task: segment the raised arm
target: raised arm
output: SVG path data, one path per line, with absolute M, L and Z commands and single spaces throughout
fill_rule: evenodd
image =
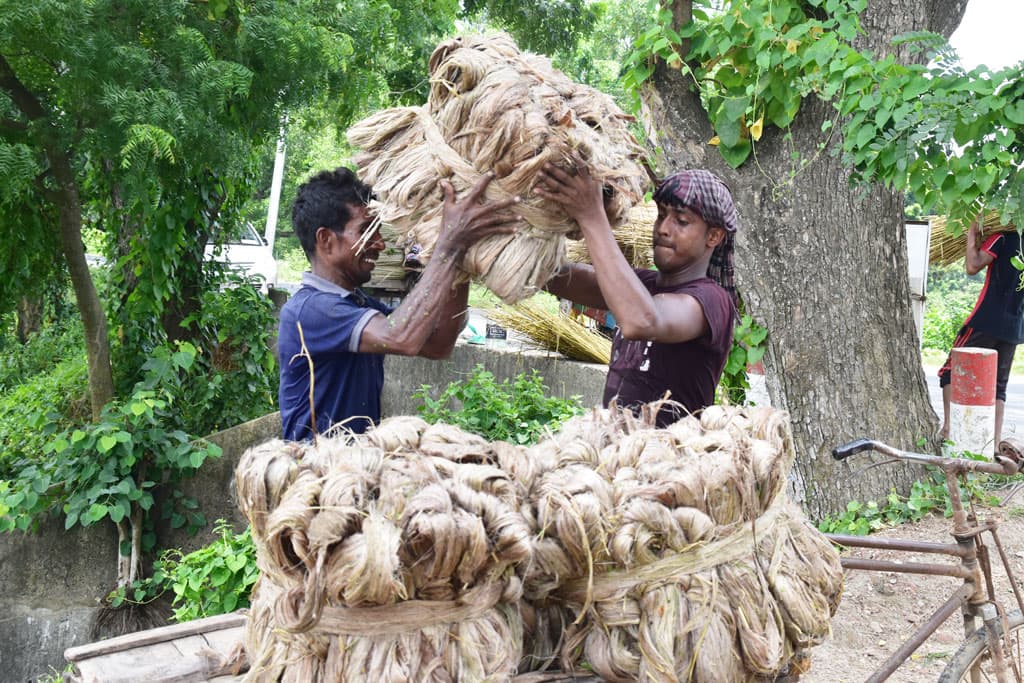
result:
M 519 219 L 510 209 L 519 201 L 518 197 L 491 203 L 479 202 L 486 188 L 494 176 L 488 172 L 462 201 L 456 202 L 453 188 L 447 180 L 441 183 L 445 198 L 442 228 L 432 255 L 419 281 L 395 311 L 388 316 L 373 316 L 364 329 L 359 344 L 359 352 L 416 355 L 420 354 L 431 335 L 439 328 L 444 336 L 447 327 L 441 317 L 442 313 L 451 304 L 453 283 L 459 272 L 459 265 L 467 249 L 476 242 L 488 236 L 513 232 Z M 437 358 L 440 351 L 435 348 L 430 353 Z M 455 339 L 456 331 L 451 337 L 448 352 Z M 454 305 L 458 305 L 460 299 L 456 298 Z
M 588 264 L 570 264 L 545 284 L 545 289 L 556 296 L 569 300 L 575 303 L 596 308 L 607 309 L 607 305 L 601 293 L 594 268 Z
M 428 338 L 418 354 L 423 357 L 436 360 L 448 358 L 451 354 L 459 334 L 465 326 L 467 319 L 467 311 L 469 287 L 468 282 L 454 286 L 439 312 L 434 331 Z
M 994 259 L 992 254 L 981 249 L 983 241 L 981 237 L 980 224 L 981 215 L 969 226 L 967 234 L 967 246 L 965 260 L 965 269 L 968 275 L 973 275 L 979 272 L 990 264 Z
M 599 182 L 593 179 L 585 165 L 579 163 L 575 175 L 547 163 L 540 173 L 536 193 L 561 205 L 576 221 L 584 235 L 593 264 L 593 270 L 602 299 L 614 316 L 625 338 L 672 343 L 696 339 L 709 328 L 703 310 L 697 300 L 685 294 L 667 294 L 651 295 L 618 248 L 604 208 L 602 187 Z

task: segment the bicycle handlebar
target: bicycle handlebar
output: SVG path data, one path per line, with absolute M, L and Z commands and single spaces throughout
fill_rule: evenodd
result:
M 874 450 L 874 445 L 872 441 L 865 439 L 860 439 L 855 441 L 849 442 L 833 449 L 832 453 L 834 460 L 843 460 L 853 455 L 866 450 Z
M 1008 458 L 997 455 L 994 462 L 973 460 L 960 458 L 949 458 L 900 450 L 881 442 L 868 439 L 859 439 L 839 446 L 832 451 L 833 459 L 843 460 L 855 454 L 867 451 L 876 451 L 897 459 L 936 466 L 943 470 L 956 473 L 973 472 L 983 472 L 1010 476 L 1018 473 L 1020 469 L 1017 463 Z

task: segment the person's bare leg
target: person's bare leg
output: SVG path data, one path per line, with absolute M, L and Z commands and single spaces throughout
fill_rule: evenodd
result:
M 939 433 L 939 436 L 944 440 L 949 439 L 950 418 L 951 385 L 948 384 L 942 387 L 943 407 L 943 423 Z
M 1005 405 L 1005 400 L 997 399 L 995 405 L 995 417 L 994 440 L 994 452 L 998 453 L 999 445 L 1001 438 L 1001 434 Z

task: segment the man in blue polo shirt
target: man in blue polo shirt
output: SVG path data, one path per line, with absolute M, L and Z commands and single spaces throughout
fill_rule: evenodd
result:
M 380 420 L 384 353 L 440 359 L 448 356 L 463 325 L 468 297 L 468 284 L 453 285 L 463 256 L 471 245 L 485 237 L 514 231 L 519 219 L 511 210 L 518 198 L 488 204 L 480 200 L 494 174 L 488 174 L 458 203 L 451 184 L 443 180 L 444 206 L 442 229 L 430 259 L 417 284 L 394 311 L 358 289 L 370 280 L 377 258 L 386 247 L 366 207 L 373 191 L 346 168 L 321 172 L 300 186 L 292 211 L 292 224 L 310 263 L 310 270 L 302 275 L 302 286 L 282 307 L 279 331 L 280 382 L 279 395 L 284 439 L 306 441 L 338 424 L 358 434 Z
M 1017 345 L 1024 341 L 1024 291 L 1021 287 L 1021 273 L 1011 264 L 1011 259 L 1021 254 L 1021 239 L 1017 232 L 994 233 L 982 242 L 978 218 L 968 228 L 965 267 L 967 274 L 973 275 L 987 268 L 984 286 L 972 312 L 964 322 L 953 344 L 954 348 L 977 347 L 997 350 L 997 374 L 994 437 L 994 450 L 998 452 L 1005 406 L 1006 389 Z M 944 421 L 940 434 L 945 439 L 949 432 L 951 389 L 951 356 L 939 371 L 940 385 L 943 391 Z

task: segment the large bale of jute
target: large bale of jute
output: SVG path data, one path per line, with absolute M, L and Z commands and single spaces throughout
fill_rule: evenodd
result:
M 250 521 L 261 576 L 254 590 L 246 635 L 249 681 L 505 681 L 515 673 L 522 653 L 521 583 L 515 569 L 531 558 L 531 532 L 519 511 L 517 487 L 501 469 L 481 462 L 494 454 L 469 435 L 461 445 L 455 428 L 433 428 L 415 417 L 387 421 L 365 437 L 320 437 L 314 445 L 273 441 L 245 452 L 235 474 L 240 506 Z M 453 445 L 454 458 L 428 454 L 445 451 Z
M 712 407 L 660 430 L 653 426 L 658 404 L 651 404 L 637 416 L 610 408 L 569 420 L 558 435 L 527 450 L 548 468 L 535 474 L 530 490 L 529 517 L 536 533 L 533 556 L 524 576 L 524 599 L 548 620 L 570 624 L 560 641 L 526 631 L 527 647 L 540 662 L 557 656 L 564 670 L 590 669 L 608 681 L 751 681 L 769 679 L 804 663 L 807 649 L 825 639 L 841 590 L 842 574 L 837 552 L 787 497 L 784 490 L 794 451 L 786 415 L 766 408 Z
M 515 234 L 491 236 L 471 247 L 461 265 L 466 274 L 479 279 L 506 303 L 514 303 L 537 292 L 565 262 L 565 238 L 579 228 L 559 206 L 532 193 L 540 168 L 549 162 L 574 172 L 577 159 L 605 186 L 607 212 L 613 227 L 626 221 L 630 208 L 642 199 L 649 179 L 639 163 L 645 153 L 628 128 L 631 120 L 605 93 L 572 81 L 542 56 L 520 51 L 507 34 L 462 36 L 441 42 L 429 61 L 430 94 L 424 106 L 393 108 L 375 113 L 348 129 L 348 141 L 360 152 L 354 157 L 362 179 L 373 186 L 377 198 L 371 206 L 380 220 L 393 226 L 408 244 L 420 244 L 427 260 L 442 226 L 441 179 L 448 179 L 460 197 L 488 172 L 497 174 L 484 195 L 492 201 L 519 196 L 523 200 L 515 209 L 528 225 Z

